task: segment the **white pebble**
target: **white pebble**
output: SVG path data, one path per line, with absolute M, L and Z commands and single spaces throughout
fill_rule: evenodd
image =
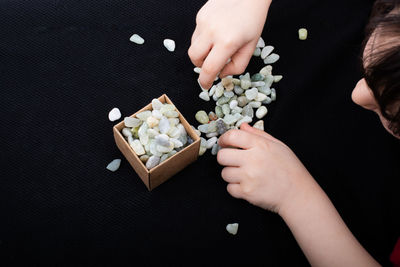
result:
M 161 119 L 162 118 L 162 114 L 160 110 L 153 110 L 152 112 L 152 116 L 157 119 Z
M 250 123 L 252 122 L 252 118 L 248 116 L 244 116 L 242 119 L 237 122 L 235 126 L 238 127 L 240 127 L 242 123 Z
M 248 105 L 252 107 L 253 108 L 259 108 L 261 106 L 261 102 L 259 101 L 253 101 L 248 104 Z
M 139 156 L 143 155 L 144 153 L 145 155 L 145 151 L 143 146 L 139 140 L 137 139 L 135 139 L 131 144 L 131 146 L 135 153 Z
M 238 103 L 238 101 L 236 100 L 232 100 L 229 105 L 230 109 L 235 109 L 233 108 L 237 107 Z
M 133 136 L 132 135 L 132 133 L 129 128 L 123 128 L 122 133 L 125 137 Z
M 226 229 L 230 234 L 235 235 L 237 234 L 239 225 L 238 223 L 234 223 L 232 224 L 228 224 L 226 227 Z
M 253 126 L 254 128 L 264 131 L 264 121 L 262 120 L 260 120 L 256 122 Z
M 194 70 L 194 72 L 200 74 L 201 70 L 201 68 L 199 67 L 195 67 Z
M 206 143 L 206 147 L 207 149 L 211 149 L 212 148 L 215 143 L 216 145 L 216 143 L 218 139 L 217 137 L 213 137 L 209 139 L 208 139 Z
M 147 118 L 146 122 L 150 128 L 153 128 L 159 124 L 159 120 L 156 118 L 152 116 L 151 116 Z
M 267 97 L 268 96 L 262 93 L 258 93 L 255 99 L 255 101 L 259 101 L 260 102 L 264 101 Z
M 253 88 L 248 90 L 245 92 L 245 95 L 248 100 L 252 100 L 256 98 L 258 93 L 258 89 L 257 88 Z
M 137 114 L 136 113 L 136 117 L 142 121 L 146 121 L 148 117 L 150 117 L 152 114 L 152 112 L 148 110 L 146 111 L 141 112 Z
M 165 134 L 170 130 L 170 126 L 169 122 L 167 118 L 163 116 L 159 122 L 159 129 L 161 133 Z
M 216 90 L 216 86 L 214 85 L 210 88 L 209 93 L 210 98 L 212 96 L 213 96 Z
M 157 99 L 153 99 L 152 102 L 152 109 L 155 110 L 160 110 L 162 108 L 163 104 L 162 102 Z
M 272 46 L 265 46 L 262 50 L 261 54 L 261 58 L 264 59 L 271 54 L 274 49 L 274 47 Z
M 278 54 L 272 53 L 272 54 L 265 58 L 264 61 L 265 64 L 272 64 L 278 61 L 280 57 Z
M 137 34 L 133 34 L 130 38 L 130 41 L 135 43 L 138 44 L 142 44 L 144 43 L 144 39 Z
M 147 160 L 146 164 L 146 168 L 149 169 L 150 169 L 158 165 L 160 161 L 160 157 L 156 156 L 152 155 L 154 156 L 152 156 Z
M 265 47 L 265 43 L 262 37 L 260 37 L 257 43 L 256 47 L 261 48 Z
M 205 101 L 209 101 L 210 99 L 210 97 L 207 91 L 202 91 L 199 95 L 199 97 Z
M 273 88 L 271 88 L 271 100 L 274 101 L 276 100 L 276 90 Z
M 262 119 L 267 113 L 268 111 L 266 107 L 264 106 L 262 106 L 258 108 L 256 112 L 256 116 L 258 119 Z
M 283 77 L 282 75 L 275 75 L 274 78 L 274 83 L 278 83 Z
M 164 134 L 160 134 L 155 137 L 156 144 L 157 143 L 159 145 L 168 147 L 170 144 L 169 139 L 170 139 L 168 135 Z
M 124 123 L 126 127 L 129 127 L 133 128 L 138 127 L 141 123 L 141 121 L 139 119 L 131 117 L 125 117 L 124 119 Z
M 114 172 L 119 169 L 121 161 L 121 159 L 115 159 L 107 165 L 106 169 L 110 170 L 110 171 Z
M 173 52 L 175 49 L 175 41 L 171 39 L 164 39 L 163 43 L 165 47 L 166 47 L 168 51 Z
M 108 117 L 110 121 L 114 121 L 120 119 L 121 117 L 121 113 L 119 109 L 118 108 L 114 108 L 109 112 Z

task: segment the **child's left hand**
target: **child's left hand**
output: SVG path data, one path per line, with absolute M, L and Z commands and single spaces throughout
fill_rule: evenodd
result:
M 222 171 L 222 178 L 229 183 L 226 190 L 234 197 L 244 199 L 257 206 L 279 213 L 282 208 L 292 205 L 296 202 L 296 198 L 304 193 L 315 182 L 309 173 L 293 152 L 285 144 L 263 131 L 254 128 L 246 124 L 242 124 L 240 130 L 231 130 L 220 137 L 219 143 L 222 147 L 218 154 L 217 159 L 221 165 L 226 166 Z

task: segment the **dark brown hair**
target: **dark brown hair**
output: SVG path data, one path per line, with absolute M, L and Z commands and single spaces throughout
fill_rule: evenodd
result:
M 366 29 L 366 37 L 364 41 L 362 50 L 364 53 L 363 64 L 366 82 L 371 89 L 380 107 L 381 113 L 389 122 L 389 129 L 396 135 L 400 135 L 400 0 L 377 0 L 374 5 L 369 23 Z M 379 44 L 375 44 L 375 39 L 377 36 L 385 38 L 389 38 L 389 43 Z M 370 38 L 374 38 L 370 42 L 372 48 L 364 52 L 367 43 Z

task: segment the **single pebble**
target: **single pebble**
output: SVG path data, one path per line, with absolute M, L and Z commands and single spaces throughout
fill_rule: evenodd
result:
M 126 127 L 136 127 L 140 125 L 141 123 L 141 121 L 139 119 L 131 117 L 125 117 L 124 119 L 124 123 Z
M 267 64 L 272 64 L 278 61 L 280 57 L 278 54 L 272 53 L 272 54 L 268 56 L 264 59 L 264 63 Z
M 162 108 L 163 104 L 162 102 L 157 99 L 153 99 L 152 102 L 152 109 L 155 110 L 160 110 Z
M 253 87 L 260 87 L 265 86 L 265 82 L 263 81 L 259 81 L 255 82 L 252 82 L 251 85 Z
M 210 97 L 213 96 L 216 90 L 216 85 L 213 85 L 210 89 L 208 93 Z
M 224 94 L 224 96 L 230 98 L 234 97 L 235 93 L 232 91 L 225 91 Z
M 224 115 L 225 115 L 229 114 L 231 110 L 230 109 L 229 104 L 224 104 L 222 107 L 222 111 Z
M 170 130 L 170 126 L 169 122 L 167 118 L 163 116 L 159 122 L 159 125 L 158 126 L 161 133 L 165 134 Z
M 271 75 L 267 75 L 264 81 L 265 82 L 265 86 L 270 87 L 271 87 L 272 84 L 274 80 L 274 77 Z
M 152 115 L 152 111 L 144 111 L 142 112 L 141 112 L 137 114 L 136 113 L 136 117 L 142 121 L 146 121 L 148 117 L 150 117 Z
M 276 90 L 273 88 L 271 88 L 271 99 L 272 101 L 276 101 Z
M 277 83 L 282 80 L 283 76 L 281 75 L 275 75 L 274 78 L 274 83 Z
M 224 115 L 223 110 L 222 112 L 222 107 L 220 106 L 216 106 L 215 108 L 215 112 L 218 118 L 222 118 Z
M 244 116 L 242 119 L 237 122 L 235 126 L 238 127 L 240 127 L 242 123 L 250 123 L 252 122 L 252 118 L 247 116 Z
M 265 46 L 262 50 L 261 54 L 261 58 L 264 59 L 271 54 L 274 49 L 274 47 L 272 46 Z
M 158 156 L 152 155 L 154 156 L 152 156 L 148 159 L 146 163 L 146 167 L 147 169 L 151 169 L 159 164 L 160 160 L 160 157 Z
M 257 57 L 261 55 L 261 48 L 257 47 L 256 47 L 253 53 L 254 54 L 252 55 Z
M 107 165 L 106 169 L 110 170 L 110 171 L 114 172 L 119 169 L 121 161 L 121 159 L 115 159 Z
M 220 147 L 217 142 L 216 144 L 214 144 L 211 150 L 211 154 L 215 156 L 215 154 L 216 156 L 218 152 L 220 149 Z
M 227 130 L 227 127 L 223 120 L 217 120 L 217 130 L 219 135 L 220 135 L 224 134 Z
M 246 105 L 243 109 L 241 114 L 244 116 L 246 116 L 252 118 L 254 117 L 254 111 L 252 107 L 248 104 L 249 105 Z
M 261 102 L 265 100 L 267 96 L 268 95 L 266 95 L 262 93 L 258 93 L 255 99 L 253 100 Z
M 253 101 L 248 104 L 249 105 L 253 108 L 258 108 L 263 104 L 259 101 Z
M 213 112 L 211 110 L 208 115 L 210 121 L 214 121 L 218 119 L 217 115 Z
M 271 94 L 271 89 L 269 87 L 265 86 L 261 87 L 258 88 L 259 92 L 264 94 L 268 96 L 269 95 Z
M 235 94 L 240 95 L 244 92 L 244 89 L 243 89 L 239 86 L 236 85 L 234 88 L 234 90 Z
M 167 118 L 175 118 L 179 117 L 179 113 L 177 111 L 173 110 L 169 110 L 164 113 Z
M 161 119 L 162 118 L 162 114 L 160 110 L 153 110 L 152 112 L 152 116 L 158 119 Z
M 306 40 L 308 35 L 308 33 L 307 29 L 303 28 L 302 28 L 298 30 L 299 39 L 302 40 Z
M 260 71 L 259 73 L 262 74 L 265 78 L 267 75 L 271 75 L 272 73 L 272 66 L 270 65 L 266 65 L 268 66 L 263 67 Z
M 258 108 L 256 112 L 256 116 L 258 119 L 262 119 L 267 113 L 268 111 L 266 107 L 264 106 L 262 106 Z
M 199 123 L 204 124 L 205 124 L 209 122 L 209 118 L 206 112 L 202 110 L 201 110 L 199 111 L 195 114 L 195 117 L 196 119 Z
M 238 223 L 234 223 L 232 224 L 228 224 L 226 227 L 226 229 L 230 234 L 235 235 L 237 234 L 239 225 Z
M 262 104 L 269 104 L 273 101 L 272 100 L 271 98 L 267 96 L 267 97 L 263 102 L 262 100 Z
M 202 147 L 202 145 L 199 150 L 199 156 L 205 155 L 204 154 L 206 151 L 207 150 L 206 147 Z
M 168 158 L 169 154 L 163 154 L 160 159 L 160 163 L 159 161 L 160 164 Z
M 222 84 L 223 83 L 220 83 L 216 85 L 215 95 L 214 93 L 214 95 L 219 98 L 220 97 L 222 96 L 224 92 L 224 88 Z
M 210 123 L 208 125 L 208 133 L 217 131 L 217 122 L 215 121 L 210 121 Z
M 137 139 L 136 139 L 130 144 L 135 153 L 139 156 L 143 155 L 144 153 L 145 155 L 145 151 L 143 146 L 139 140 Z
M 245 93 L 246 98 L 250 101 L 255 99 L 256 98 L 258 93 L 258 89 L 257 88 L 254 88 L 247 90 Z
M 264 121 L 262 120 L 260 120 L 256 122 L 253 126 L 254 128 L 264 131 Z
M 210 97 L 207 91 L 203 91 L 199 94 L 199 98 L 204 99 L 202 100 L 209 101 L 210 99 Z
M 212 148 L 215 143 L 216 145 L 216 143 L 218 139 L 217 137 L 213 137 L 209 139 L 208 139 L 206 144 L 206 148 L 209 149 L 211 149 Z
M 122 134 L 126 137 L 132 136 L 132 133 L 130 129 L 128 128 L 123 128 L 122 130 Z
M 208 138 L 210 138 L 218 136 L 218 132 L 209 132 L 211 133 L 207 133 L 206 136 Z
M 179 148 L 183 146 L 183 143 L 177 139 L 173 138 L 171 138 L 172 143 L 174 144 L 174 148 Z
M 134 34 L 130 37 L 130 41 L 135 43 L 138 44 L 142 44 L 144 43 L 144 39 L 140 36 L 138 34 Z
M 167 148 L 170 144 L 170 139 L 168 135 L 164 134 L 160 134 L 155 137 L 155 142 L 156 140 L 157 145 L 166 146 Z
M 165 47 L 166 47 L 168 51 L 173 52 L 175 49 L 175 41 L 171 39 L 164 39 L 163 43 Z
M 265 47 L 265 43 L 262 37 L 260 37 L 257 43 L 256 47 L 261 48 Z
M 145 165 L 150 156 L 145 154 L 145 155 L 140 156 L 140 159 Z
M 203 133 L 207 133 L 209 132 L 208 129 L 209 125 L 207 124 L 202 124 L 198 126 L 198 130 Z
M 148 127 L 152 128 L 158 125 L 159 124 L 159 120 L 156 118 L 152 116 L 151 116 L 147 118 L 146 122 L 148 126 Z
M 229 105 L 230 109 L 233 109 L 238 106 L 238 101 L 236 100 L 232 100 Z
M 248 104 L 249 100 L 245 97 L 247 96 L 240 96 L 239 98 L 238 96 L 237 102 L 238 100 L 238 105 L 239 107 L 243 107 Z
M 230 98 L 228 97 L 222 96 L 224 97 L 219 98 L 217 102 L 218 103 L 216 104 L 221 106 L 229 102 Z
M 195 67 L 194 70 L 194 72 L 200 74 L 201 70 L 201 68 L 199 67 Z
M 115 121 L 121 118 L 121 113 L 119 109 L 118 108 L 114 108 L 109 112 L 108 117 L 110 121 Z
M 228 77 L 223 78 L 221 81 L 224 88 L 228 91 L 232 91 L 234 87 L 234 85 L 232 81 L 232 77 L 230 76 L 226 76 Z
M 259 73 L 257 73 L 251 76 L 251 81 L 254 82 L 263 81 L 265 78 L 265 76 Z

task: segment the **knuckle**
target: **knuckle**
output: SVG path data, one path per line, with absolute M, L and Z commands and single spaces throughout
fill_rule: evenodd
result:
M 227 143 L 231 143 L 238 138 L 238 134 L 239 134 L 238 130 L 231 130 L 227 132 L 226 132 L 224 136 L 224 138 Z

